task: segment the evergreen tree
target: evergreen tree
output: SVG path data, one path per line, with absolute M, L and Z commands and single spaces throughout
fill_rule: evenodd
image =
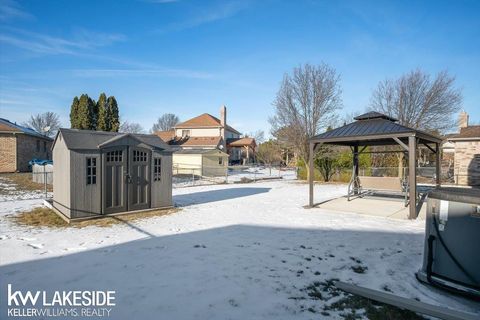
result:
M 86 94 L 82 94 L 79 100 L 78 107 L 78 111 L 77 124 L 76 128 L 80 129 L 84 129 L 95 130 L 95 125 L 96 127 L 95 120 L 96 116 L 95 115 L 95 105 L 93 100 Z
M 77 96 L 75 96 L 72 103 L 71 107 L 70 116 L 71 128 L 76 129 L 80 128 L 79 127 L 78 114 L 79 100 Z
M 108 105 L 109 113 L 109 131 L 116 132 L 118 132 L 120 127 L 119 111 L 117 102 L 114 96 L 110 96 L 107 101 Z
M 105 93 L 101 93 L 96 105 L 97 107 L 98 114 L 97 119 L 97 125 L 96 129 L 102 131 L 110 131 L 110 109 L 108 106 L 107 101 L 107 97 Z

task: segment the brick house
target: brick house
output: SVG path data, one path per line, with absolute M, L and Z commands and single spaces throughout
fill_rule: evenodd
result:
M 52 154 L 51 153 L 52 139 L 43 135 L 42 135 L 30 128 L 24 127 L 5 119 L 0 118 L 0 172 L 11 172 L 28 171 L 29 169 L 28 162 L 34 158 L 41 159 L 51 159 Z
M 456 134 L 452 134 L 447 137 L 447 143 L 444 143 L 443 151 L 445 155 L 447 147 L 453 144 L 454 150 L 454 172 L 455 182 L 462 185 L 480 186 L 480 125 L 469 125 L 468 120 L 468 114 L 465 112 L 460 112 L 459 123 L 460 131 Z

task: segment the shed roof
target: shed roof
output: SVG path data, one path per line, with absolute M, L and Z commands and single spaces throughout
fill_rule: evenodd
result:
M 151 134 L 140 134 L 126 133 L 110 132 L 86 130 L 72 129 L 60 128 L 59 132 L 62 136 L 68 149 L 75 150 L 94 150 L 99 149 L 108 142 L 116 140 L 120 138 L 130 136 L 151 147 L 169 151 L 170 147 L 161 139 L 157 135 Z M 55 140 L 57 140 L 58 134 Z
M 2 118 L 0 118 L 0 132 L 17 133 L 22 133 L 28 135 L 33 136 L 51 141 L 52 139 L 38 132 L 31 128 L 19 125 L 15 123 L 10 122 L 9 120 Z
M 428 133 L 399 124 L 396 119 L 377 112 L 368 112 L 368 113 L 355 117 L 356 121 L 338 128 L 320 134 L 311 138 L 312 142 L 334 143 L 344 145 L 384 145 L 392 144 L 392 137 L 404 138 L 410 136 L 416 136 L 426 143 L 437 142 L 441 142 L 441 139 Z

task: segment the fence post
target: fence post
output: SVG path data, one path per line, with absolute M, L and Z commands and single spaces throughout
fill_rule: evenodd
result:
M 45 168 L 45 164 L 43 165 L 44 181 L 44 187 L 45 199 L 47 199 L 47 173 Z
M 192 170 L 192 186 L 196 185 L 195 184 L 194 171 L 194 169 L 192 169 Z
M 225 183 L 228 183 L 228 164 L 225 171 Z

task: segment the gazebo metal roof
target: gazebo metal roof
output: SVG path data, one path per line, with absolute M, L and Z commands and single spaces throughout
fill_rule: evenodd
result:
M 409 188 L 408 190 L 410 202 L 409 218 L 416 218 L 417 192 L 416 184 L 417 148 L 419 143 L 424 145 L 434 153 L 436 154 L 436 185 L 440 186 L 440 147 L 441 139 L 431 134 L 399 124 L 395 118 L 373 111 L 361 115 L 354 118 L 356 121 L 338 128 L 327 131 L 311 138 L 310 143 L 309 173 L 313 172 L 313 159 L 318 146 L 324 144 L 347 146 L 351 146 L 353 154 L 354 169 L 353 178 L 358 177 L 358 155 L 364 152 L 366 146 L 391 145 L 398 145 L 403 149 L 402 151 L 408 153 L 409 183 Z M 309 177 L 310 194 L 309 199 L 309 206 L 314 207 L 313 192 L 313 176 L 311 173 Z M 362 150 L 358 149 L 363 146 Z
M 399 124 L 397 119 L 387 116 L 377 112 L 368 112 L 368 113 L 355 117 L 356 121 L 338 128 L 320 134 L 311 138 L 310 141 L 318 143 L 319 142 L 331 144 L 346 145 L 352 146 L 356 145 L 360 146 L 365 145 L 386 145 L 397 144 L 392 140 L 395 136 L 405 143 L 409 136 L 415 136 L 420 139 L 420 143 L 440 143 L 441 139 L 428 133 Z

